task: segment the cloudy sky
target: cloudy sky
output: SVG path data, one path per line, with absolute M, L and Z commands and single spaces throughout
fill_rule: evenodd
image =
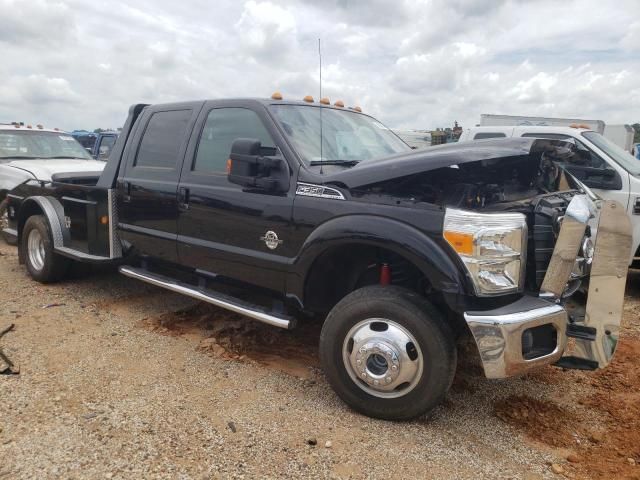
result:
M 393 128 L 429 128 L 450 125 L 455 119 L 467 126 L 477 123 L 481 113 L 576 117 L 604 119 L 608 123 L 640 122 L 640 0 L 411 0 L 288 0 L 280 1 L 134 0 L 124 1 L 37 0 L 0 0 L 0 122 L 19 120 L 70 129 L 121 126 L 129 104 L 238 96 L 267 96 L 279 89 L 287 99 L 318 94 L 317 38 L 323 38 L 323 88 L 326 96 L 359 106 Z

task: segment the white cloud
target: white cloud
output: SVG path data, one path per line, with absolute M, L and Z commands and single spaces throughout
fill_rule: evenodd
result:
M 385 0 L 301 0 L 263 1 L 151 0 L 99 2 L 84 0 L 0 0 L 0 79 L 0 121 L 22 120 L 73 129 L 120 126 L 131 103 L 243 96 L 267 96 L 279 89 L 288 98 L 300 98 L 307 94 L 318 95 L 317 38 L 323 38 L 323 94 L 351 105 L 358 104 L 390 126 L 417 128 L 447 126 L 457 119 L 464 125 L 476 124 L 481 113 L 494 113 L 601 118 L 612 123 L 640 121 L 640 21 L 640 1 L 620 0 L 614 3 L 595 0 L 535 0 L 420 0 L 389 2 Z

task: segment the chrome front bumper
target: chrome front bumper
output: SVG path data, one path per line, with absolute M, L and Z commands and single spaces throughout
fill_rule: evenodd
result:
M 521 374 L 536 367 L 554 363 L 575 368 L 594 369 L 608 366 L 616 348 L 622 314 L 628 263 L 632 242 L 630 221 L 623 207 L 615 201 L 602 202 L 600 209 L 586 305 L 584 317 L 571 317 L 564 306 L 563 294 L 571 275 L 589 221 L 597 212 L 594 203 L 585 195 L 576 195 L 568 206 L 539 297 L 525 297 L 505 307 L 489 311 L 467 311 L 464 316 L 476 342 L 486 376 L 490 378 L 502 378 Z M 543 349 L 539 356 L 531 357 L 523 348 L 523 338 L 526 331 L 534 331 L 538 326 L 555 333 L 549 337 L 555 344 Z

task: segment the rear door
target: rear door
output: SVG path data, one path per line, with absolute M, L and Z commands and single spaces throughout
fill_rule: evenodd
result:
M 181 263 L 199 270 L 240 280 L 277 291 L 283 291 L 287 268 L 293 255 L 291 248 L 291 217 L 295 182 L 293 178 L 293 169 L 289 165 L 290 182 L 288 191 L 275 194 L 259 189 L 248 189 L 228 182 L 226 168 L 233 141 L 239 138 L 259 139 L 264 147 L 280 152 L 283 141 L 261 105 L 230 101 L 208 102 L 202 110 L 185 162 L 179 187 L 181 206 L 178 233 L 178 250 Z
M 184 155 L 201 103 L 186 103 L 150 108 L 141 116 L 135 133 L 125 152 L 126 162 L 124 173 L 118 180 L 118 207 L 120 235 L 123 240 L 131 243 L 141 254 L 172 262 L 178 262 L 176 245 L 178 213 L 177 188 Z

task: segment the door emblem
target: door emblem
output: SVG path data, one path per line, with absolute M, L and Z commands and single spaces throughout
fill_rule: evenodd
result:
M 273 231 L 272 232 L 271 230 L 266 232 L 264 236 L 260 237 L 260 240 L 264 241 L 267 247 L 272 250 L 276 249 L 279 245 L 283 243 L 283 241 L 278 238 L 277 234 Z

